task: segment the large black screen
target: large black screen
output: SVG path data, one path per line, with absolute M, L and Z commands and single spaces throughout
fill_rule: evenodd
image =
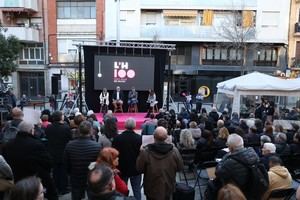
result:
M 94 60 L 94 90 L 101 90 L 105 87 L 109 90 L 115 90 L 116 86 L 120 86 L 122 90 L 130 90 L 133 85 L 139 91 L 146 90 L 154 88 L 154 57 L 144 57 L 122 56 L 101 56 L 95 55 Z

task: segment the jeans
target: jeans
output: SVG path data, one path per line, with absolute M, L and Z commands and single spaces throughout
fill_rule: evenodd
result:
M 57 163 L 54 165 L 53 172 L 53 176 L 56 187 L 59 193 L 63 193 L 67 192 L 68 180 L 67 172 L 66 171 L 65 166 L 61 163 Z
M 136 175 L 138 176 L 126 177 L 120 177 L 124 180 L 126 184 L 128 183 L 128 179 L 130 179 L 130 181 L 132 188 L 134 196 L 136 200 L 141 200 L 141 180 L 142 176 L 140 175 Z
M 71 194 L 72 200 L 83 200 L 81 199 L 85 198 L 85 188 L 76 188 L 72 187 L 71 192 Z

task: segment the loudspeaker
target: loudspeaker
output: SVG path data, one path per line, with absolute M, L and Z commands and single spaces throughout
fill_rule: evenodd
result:
M 51 82 L 52 94 L 57 95 L 58 95 L 58 82 L 59 80 L 57 76 L 52 76 L 51 78 Z

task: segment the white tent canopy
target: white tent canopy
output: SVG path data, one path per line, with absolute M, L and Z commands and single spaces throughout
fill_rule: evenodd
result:
M 240 95 L 250 95 L 257 96 L 255 95 L 274 96 L 300 96 L 300 79 L 287 80 L 275 77 L 258 72 L 254 72 L 249 74 L 228 80 L 217 84 L 218 93 L 224 93 L 233 96 L 232 112 L 238 112 L 239 114 L 240 108 Z

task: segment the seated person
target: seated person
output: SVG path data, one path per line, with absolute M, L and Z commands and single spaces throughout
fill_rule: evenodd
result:
M 138 102 L 138 94 L 136 90 L 135 91 L 135 87 L 132 87 L 128 94 L 128 104 L 130 105 L 139 103 Z
M 106 88 L 103 88 L 103 90 L 100 94 L 99 97 L 101 109 L 100 112 L 106 113 L 108 109 L 109 101 L 109 93 L 108 93 Z
M 119 86 L 117 86 L 116 88 L 116 92 L 115 90 L 112 97 L 113 102 L 112 103 L 114 107 L 115 112 L 116 111 L 119 105 L 122 109 L 123 101 L 123 92 L 121 91 Z
M 280 155 L 289 155 L 290 153 L 290 147 L 287 143 L 287 137 L 285 133 L 278 133 L 275 138 L 274 140 L 275 142 L 274 141 L 276 148 L 276 153 Z
M 262 157 L 260 158 L 260 162 L 264 165 L 267 170 L 269 169 L 269 158 L 272 156 L 276 155 L 276 146 L 272 143 L 264 143 L 262 150 Z
M 292 185 L 292 180 L 291 176 L 289 172 L 285 167 L 281 165 L 282 163 L 281 159 L 280 158 L 276 156 L 273 156 L 269 158 L 269 168 L 270 168 L 268 172 L 269 181 L 269 185 L 268 189 L 264 195 L 262 199 L 264 200 L 268 198 L 271 192 L 272 191 L 278 189 L 286 189 L 291 187 Z
M 153 112 L 154 111 L 154 107 L 158 102 L 156 100 L 156 95 L 154 91 L 155 90 L 151 90 L 150 88 L 148 97 L 147 101 L 149 112 Z
M 300 132 L 296 132 L 298 133 L 295 133 L 293 140 L 293 144 L 290 145 L 291 153 L 293 154 L 297 154 L 295 153 L 299 154 L 300 152 Z

